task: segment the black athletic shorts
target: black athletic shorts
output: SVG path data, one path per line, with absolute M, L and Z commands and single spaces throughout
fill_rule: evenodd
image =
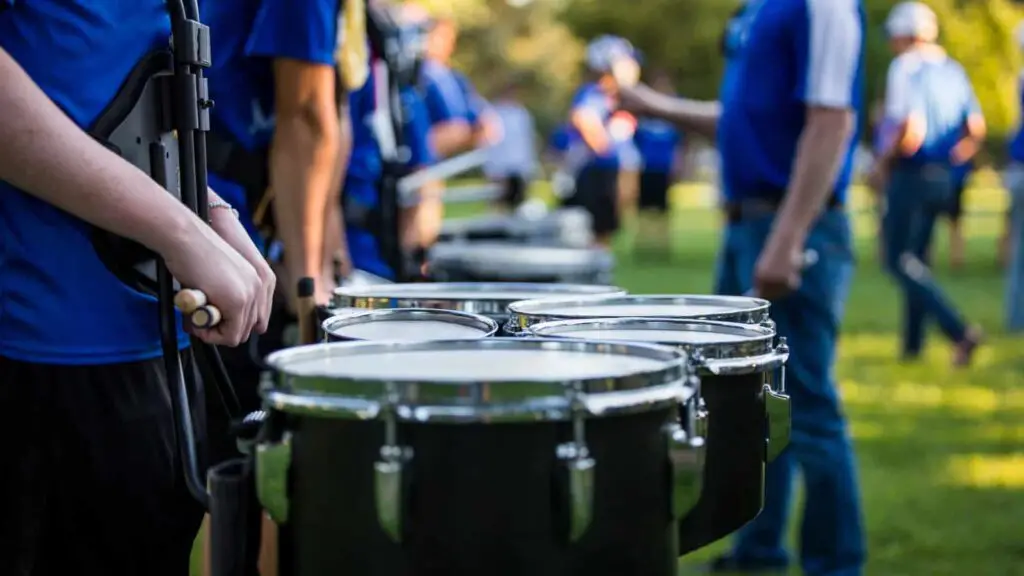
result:
M 668 192 L 670 185 L 670 175 L 666 172 L 643 171 L 640 177 L 639 204 L 639 209 L 652 209 L 662 212 L 666 212 L 668 208 Z
M 588 166 L 579 173 L 576 180 L 574 194 L 564 201 L 564 206 L 579 206 L 588 211 L 592 218 L 592 230 L 595 235 L 611 234 L 618 230 L 620 224 L 617 207 L 618 201 L 618 172 L 617 168 Z
M 94 366 L 61 366 L 23 363 L 0 357 L 0 406 L 4 406 L 0 429 L 5 445 L 0 472 L 0 574 L 7 576 L 66 576 L 76 574 L 115 576 L 188 576 L 191 552 L 204 512 L 186 489 L 162 358 L 122 364 Z M 190 390 L 197 438 L 203 438 L 203 391 Z M 194 370 L 189 354 L 182 355 L 187 370 Z M 203 446 L 196 448 L 202 460 Z
M 961 181 L 961 182 L 954 184 L 947 211 L 948 218 L 953 221 L 958 221 L 962 215 L 963 207 L 963 197 L 966 187 L 966 181 Z

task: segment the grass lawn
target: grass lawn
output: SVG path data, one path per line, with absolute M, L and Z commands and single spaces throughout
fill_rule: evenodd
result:
M 948 272 L 944 232 L 937 240 L 937 274 L 971 320 L 979 322 L 989 334 L 988 345 L 979 352 L 974 368 L 953 371 L 948 347 L 935 333 L 923 362 L 914 366 L 896 363 L 899 304 L 896 291 L 880 271 L 876 258 L 874 223 L 868 214 L 857 215 L 859 261 L 843 331 L 838 372 L 859 459 L 870 554 L 867 574 L 883 576 L 1024 576 L 1024 351 L 1020 347 L 1022 340 L 1004 335 L 1001 328 L 1002 280 L 995 263 L 996 238 L 1002 228 L 1003 193 L 995 188 L 973 188 L 967 198 L 968 267 L 955 274 Z M 703 192 L 696 185 L 675 189 L 671 262 L 638 262 L 630 256 L 628 232 L 620 241 L 617 283 L 636 293 L 700 293 L 710 291 L 720 218 L 699 201 Z M 684 565 L 708 558 L 724 546 L 720 543 L 685 558 Z M 863 207 L 866 197 L 858 193 L 853 208 Z M 474 208 L 459 207 L 460 214 Z

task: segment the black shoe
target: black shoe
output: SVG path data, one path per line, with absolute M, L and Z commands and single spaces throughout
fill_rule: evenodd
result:
M 767 565 L 748 562 L 740 560 L 731 555 L 723 555 L 716 558 L 707 564 L 697 569 L 696 573 L 713 574 L 749 574 L 753 575 L 758 574 L 770 574 L 785 575 L 787 568 L 785 565 Z

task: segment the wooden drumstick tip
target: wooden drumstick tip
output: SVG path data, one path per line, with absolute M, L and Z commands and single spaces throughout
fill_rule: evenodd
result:
M 190 319 L 194 327 L 201 329 L 207 329 L 212 328 L 219 324 L 222 318 L 220 311 L 215 306 L 209 305 L 204 305 L 191 312 Z
M 175 307 L 187 314 L 192 312 L 207 304 L 207 296 L 201 291 L 193 289 L 183 289 L 178 291 L 174 298 Z

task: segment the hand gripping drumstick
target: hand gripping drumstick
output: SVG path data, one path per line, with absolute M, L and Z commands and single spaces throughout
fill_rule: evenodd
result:
M 208 303 L 207 296 L 201 291 L 193 289 L 182 289 L 174 296 L 174 305 L 184 314 L 188 314 L 192 323 L 196 328 L 209 329 L 214 327 L 221 322 L 222 316 L 218 308 Z
M 813 266 L 818 262 L 819 256 L 817 251 L 809 248 L 804 251 L 801 255 L 802 260 L 800 267 L 801 271 L 805 270 Z M 744 296 L 751 297 L 758 297 L 756 288 L 752 288 L 743 294 Z

